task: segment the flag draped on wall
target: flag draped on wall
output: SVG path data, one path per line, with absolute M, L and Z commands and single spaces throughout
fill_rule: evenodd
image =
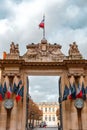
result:
M 82 81 L 82 96 L 83 100 L 86 100 L 86 89 L 84 87 L 84 83 Z
M 20 80 L 18 84 L 18 89 L 16 95 L 16 100 L 17 102 L 20 101 L 23 96 L 24 88 L 23 84 L 22 86 L 22 81 Z
M 12 97 L 11 96 L 12 92 L 13 92 L 12 85 L 10 86 L 9 87 L 6 94 L 8 99 Z
M 14 83 L 13 87 L 13 91 L 16 95 L 19 88 L 16 84 L 17 83 Z
M 76 96 L 76 98 L 82 98 L 82 90 L 80 84 L 78 84 Z
M 7 91 L 6 82 L 4 83 L 3 92 L 6 93 Z
M 76 89 L 75 84 L 70 85 L 72 84 L 70 84 L 69 91 L 69 99 L 76 99 Z
M 65 100 L 67 100 L 67 96 L 69 95 L 69 87 L 68 89 L 67 85 L 65 85 L 63 96 L 63 100 L 62 98 L 63 102 Z
M 5 95 L 4 94 L 2 84 L 0 84 L 0 101 L 2 101 Z

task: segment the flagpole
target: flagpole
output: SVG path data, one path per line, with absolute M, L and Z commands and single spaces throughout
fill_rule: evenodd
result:
M 43 39 L 45 39 L 45 15 L 43 15 L 44 24 L 43 33 Z

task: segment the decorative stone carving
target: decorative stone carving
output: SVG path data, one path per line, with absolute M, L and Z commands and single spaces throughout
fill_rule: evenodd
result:
M 80 53 L 77 45 L 76 42 L 73 42 L 73 44 L 70 44 L 69 55 L 69 59 L 82 59 L 82 55 Z
M 57 44 L 52 45 L 52 44 L 47 43 L 47 40 L 46 39 L 42 39 L 41 42 L 41 43 L 36 44 L 32 43 L 34 44 L 29 44 L 27 47 L 28 50 L 27 51 L 22 58 L 28 61 L 49 61 L 47 62 L 54 61 L 63 61 L 65 58 L 64 54 L 61 52 L 61 46 Z
M 68 57 L 64 55 L 61 51 L 61 45 L 60 45 L 56 43 L 52 44 L 48 43 L 46 39 L 42 39 L 41 42 L 41 43 L 36 44 L 32 43 L 27 45 L 26 48 L 27 46 L 27 51 L 24 55 L 20 57 L 19 54 L 19 48 L 18 44 L 14 44 L 14 42 L 11 43 L 10 48 L 10 52 L 11 53 L 7 54 L 6 59 L 22 59 L 28 62 L 44 62 L 42 61 L 51 62 L 57 61 L 55 62 L 61 62 L 66 59 L 82 59 L 82 56 L 79 51 L 76 42 L 73 42 L 73 44 L 70 44 L 69 55 Z
M 14 42 L 12 42 L 10 46 L 10 52 L 11 53 L 7 54 L 6 59 L 19 59 L 19 45 L 18 44 L 14 44 Z
M 19 48 L 18 44 L 15 45 L 13 41 L 10 46 L 10 53 L 19 53 Z

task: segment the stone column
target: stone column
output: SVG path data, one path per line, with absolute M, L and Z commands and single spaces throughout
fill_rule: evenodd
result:
M 67 126 L 65 122 L 66 118 L 65 120 L 66 116 L 65 109 L 65 102 L 62 102 L 62 118 L 63 130 L 66 130 L 66 126 Z M 65 74 L 63 73 L 61 77 L 61 92 L 63 97 L 64 88 L 65 84 L 64 82 L 65 78 Z
M 78 115 L 77 110 L 74 105 L 75 100 L 69 100 L 69 106 L 70 104 L 69 109 L 69 117 L 68 121 L 69 119 L 69 125 L 70 123 L 69 129 L 78 129 Z M 75 84 L 75 79 L 73 75 L 72 75 L 69 80 L 71 85 L 73 85 L 74 82 Z M 73 124 L 74 124 L 74 125 L 73 126 Z
M 23 113 L 23 102 L 21 101 L 19 101 L 17 105 L 17 130 L 22 130 L 22 119 L 23 117 L 22 118 L 23 114 L 22 111 Z
M 6 130 L 6 126 L 7 118 L 7 112 L 5 108 L 4 107 L 4 102 L 1 102 L 0 105 L 0 130 Z
M 24 92 L 23 103 L 23 107 L 22 120 L 22 129 L 20 130 L 25 130 L 26 124 L 26 98 L 27 86 L 27 77 L 25 73 L 23 72 L 22 71 L 23 75 L 22 80 L 23 80 L 24 88 Z
M 83 130 L 87 129 L 87 114 L 86 116 L 87 110 L 87 98 L 86 96 L 86 100 L 84 102 L 84 106 L 81 111 L 82 124 L 82 128 Z M 86 87 L 87 85 L 87 76 L 85 76 L 84 81 L 84 87 Z M 87 96 L 87 94 L 85 95 Z
M 14 106 L 11 111 L 10 126 L 10 130 L 17 130 L 17 104 L 15 100 L 14 101 Z

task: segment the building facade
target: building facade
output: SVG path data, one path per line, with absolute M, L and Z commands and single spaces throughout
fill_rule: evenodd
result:
M 42 121 L 45 121 L 46 122 L 48 127 L 57 127 L 58 126 L 58 122 L 56 114 L 57 109 L 59 109 L 59 106 L 57 102 L 40 102 L 42 103 L 38 103 L 39 109 L 43 111 L 43 116 Z

